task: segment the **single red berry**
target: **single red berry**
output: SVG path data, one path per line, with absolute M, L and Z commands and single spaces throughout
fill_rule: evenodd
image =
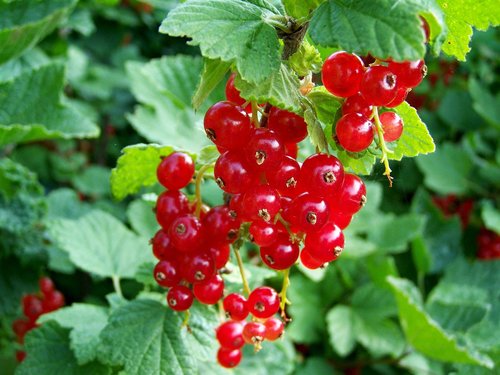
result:
M 235 87 L 234 81 L 236 74 L 233 73 L 229 78 L 226 84 L 225 89 L 225 93 L 227 101 L 231 102 L 238 106 L 242 106 L 246 101 L 245 99 L 241 97 L 239 90 Z
M 244 339 L 246 343 L 252 345 L 261 343 L 264 339 L 266 334 L 266 327 L 263 323 L 257 322 L 248 322 L 244 327 L 242 334 Z
M 169 260 L 163 260 L 156 264 L 153 273 L 155 280 L 160 286 L 165 287 L 172 287 L 176 285 L 181 281 L 182 277 L 179 265 L 177 260 L 171 259 Z
M 169 235 L 174 246 L 179 252 L 190 252 L 196 250 L 201 244 L 203 236 L 202 237 L 201 223 L 194 215 L 186 214 L 179 217 L 173 221 L 169 231 Z
M 221 276 L 215 273 L 212 277 L 205 281 L 200 283 L 194 284 L 193 289 L 194 296 L 203 304 L 212 305 L 218 302 L 222 298 L 224 290 L 224 282 Z
M 22 362 L 23 362 L 26 357 L 26 352 L 24 351 L 18 351 L 20 350 L 16 351 L 16 358 L 17 362 L 21 363 Z
M 47 313 L 53 311 L 54 311 L 64 306 L 65 302 L 64 295 L 60 292 L 56 290 L 54 290 L 54 291 L 46 295 L 45 296 L 42 302 L 43 309 L 43 313 Z
M 211 244 L 226 244 L 234 242 L 237 238 L 241 221 L 231 214 L 229 208 L 225 206 L 215 206 L 205 216 L 202 221 L 203 230 L 206 234 L 206 238 L 210 238 Z
M 243 209 L 242 205 L 244 196 L 243 192 L 242 194 L 237 194 L 231 195 L 229 202 L 229 205 L 230 215 L 240 220 L 241 222 L 246 221 L 250 221 L 250 219 L 247 214 Z
M 226 321 L 219 326 L 216 331 L 216 337 L 222 347 L 233 350 L 241 348 L 244 344 L 244 340 L 242 335 L 243 329 L 243 325 L 241 322 L 231 321 Z
M 345 115 L 349 113 L 359 113 L 367 117 L 370 117 L 372 113 L 373 107 L 369 105 L 360 93 L 356 93 L 356 94 L 347 98 L 344 102 L 341 108 L 342 110 L 342 115 Z
M 302 165 L 299 177 L 299 187 L 300 191 L 307 191 L 320 197 L 326 197 L 332 195 L 342 185 L 344 176 L 344 169 L 342 164 L 339 159 L 331 155 L 319 153 L 321 154 L 314 154 L 307 158 Z
M 237 366 L 241 361 L 242 357 L 242 353 L 240 349 L 235 349 L 233 350 L 222 347 L 218 350 L 217 354 L 217 358 L 218 362 L 222 367 L 229 368 L 233 368 Z
M 298 162 L 294 159 L 288 156 L 285 156 L 280 166 L 276 169 L 267 172 L 266 177 L 269 184 L 274 188 L 282 195 L 286 196 L 293 197 L 298 193 L 297 186 L 300 170 L 300 166 Z
M 172 222 L 179 216 L 190 212 L 189 202 L 186 196 L 182 192 L 178 191 L 165 191 L 158 197 L 156 205 L 156 217 L 158 222 L 164 230 L 168 231 Z
M 305 245 L 308 249 L 312 257 L 318 261 L 326 263 L 334 260 L 342 253 L 344 246 L 344 236 L 340 228 L 333 223 L 329 222 L 318 231 L 310 233 L 306 236 Z
M 276 133 L 282 142 L 287 143 L 298 143 L 305 139 L 307 135 L 307 125 L 302 117 L 294 113 L 274 107 L 269 111 L 268 128 Z
M 299 150 L 298 144 L 294 143 L 286 143 L 284 147 L 285 147 L 285 155 L 290 157 L 294 159 L 296 159 L 298 155 L 298 148 Z
M 224 267 L 228 261 L 230 257 L 230 246 L 227 244 L 219 244 L 215 245 L 211 244 L 208 246 L 208 250 L 212 255 L 214 259 L 216 269 L 220 269 Z
M 338 196 L 328 201 L 331 210 L 338 211 L 347 214 L 352 215 L 356 213 L 363 207 L 366 202 L 366 187 L 363 181 L 357 176 L 347 172 L 344 176 L 344 182 Z
M 327 222 L 329 215 L 329 208 L 326 202 L 321 198 L 310 193 L 306 192 L 299 195 L 291 202 L 288 213 L 289 220 L 290 224 L 302 232 L 308 232 L 317 230 L 323 226 Z
M 284 331 L 284 326 L 283 322 L 279 319 L 274 317 L 271 317 L 264 322 L 266 328 L 265 339 L 269 341 L 274 341 L 281 337 Z
M 194 297 L 191 291 L 188 287 L 182 285 L 178 285 L 171 288 L 167 294 L 167 302 L 171 309 L 178 311 L 185 311 L 189 309 L 193 303 Z
M 218 102 L 208 109 L 205 115 L 204 122 L 204 128 L 209 139 L 217 145 L 229 150 L 235 149 L 239 149 L 247 145 L 252 129 L 249 117 L 241 111 L 240 107 L 230 102 Z
M 242 207 L 250 219 L 255 220 L 263 220 L 267 222 L 271 221 L 279 211 L 281 207 L 279 193 L 268 185 L 257 185 L 246 192 L 243 198 Z
M 334 53 L 325 60 L 322 69 L 322 81 L 326 89 L 335 96 L 342 97 L 348 97 L 356 94 L 359 90 L 360 84 L 363 76 L 364 68 L 363 62 L 357 55 L 348 53 L 344 51 L 340 51 Z
M 392 102 L 396 96 L 397 90 L 397 77 L 388 67 L 382 66 L 372 66 L 365 71 L 360 88 L 360 92 L 368 104 L 376 106 L 384 106 Z
M 332 210 L 330 212 L 330 216 L 329 221 L 333 222 L 336 226 L 343 230 L 348 227 L 352 219 L 353 215 L 349 213 L 345 213 L 340 211 Z
M 12 324 L 12 328 L 17 337 L 19 342 L 23 343 L 25 334 L 33 328 L 32 323 L 29 321 L 22 319 L 16 319 Z
M 278 236 L 278 229 L 276 225 L 272 223 L 265 222 L 260 220 L 252 222 L 249 228 L 249 233 L 253 242 L 259 246 L 269 246 L 277 240 Z
M 336 124 L 335 133 L 338 141 L 344 149 L 350 152 L 359 152 L 363 151 L 369 147 L 373 140 L 373 123 L 366 117 L 358 113 L 348 113 L 341 118 Z
M 42 300 L 36 296 L 28 294 L 28 295 L 24 296 L 22 300 L 23 310 L 24 315 L 33 321 L 36 321 L 39 316 L 44 312 Z
M 282 162 L 285 155 L 284 143 L 279 138 L 277 134 L 271 130 L 264 128 L 259 128 L 254 131 L 247 144 L 243 149 L 244 154 L 248 163 L 252 169 L 258 172 L 268 172 L 278 167 Z
M 384 112 L 379 116 L 383 131 L 383 137 L 386 142 L 392 142 L 398 140 L 401 136 L 403 132 L 403 122 L 399 115 L 394 112 Z
M 290 268 L 297 260 L 299 256 L 299 249 L 298 245 L 290 241 L 288 234 L 281 234 L 275 242 L 268 246 L 264 246 L 260 248 L 260 256 L 264 263 L 269 267 L 276 270 L 282 270 Z
M 403 103 L 406 99 L 408 94 L 411 90 L 404 87 L 399 87 L 399 84 L 398 87 L 395 98 L 389 103 L 385 105 L 385 107 L 390 108 L 394 108 L 398 106 Z
M 416 61 L 394 62 L 391 61 L 388 65 L 388 67 L 397 77 L 398 84 L 402 87 L 413 88 L 417 86 L 421 83 L 427 72 L 427 68 L 425 64 L 424 60 L 418 60 Z
M 246 319 L 249 313 L 247 301 L 245 297 L 240 294 L 236 293 L 231 293 L 224 298 L 223 302 L 223 306 L 225 311 L 231 319 L 239 321 Z
M 243 155 L 236 151 L 227 151 L 221 155 L 215 163 L 214 174 L 217 183 L 222 190 L 228 193 L 235 194 L 242 193 L 252 186 L 254 178 L 252 173 L 244 160 Z
M 250 313 L 257 318 L 264 319 L 268 318 L 272 316 L 278 312 L 280 304 L 280 298 L 277 292 L 273 288 L 264 286 L 255 289 L 251 292 L 248 298 L 248 305 Z
M 165 230 L 161 229 L 156 232 L 155 236 L 151 239 L 152 248 L 154 256 L 159 260 L 164 260 L 168 258 L 172 258 L 175 252 L 175 249 L 168 234 Z
M 41 292 L 45 295 L 53 291 L 55 288 L 53 281 L 48 277 L 43 277 L 39 279 L 39 287 Z
M 178 190 L 187 186 L 192 179 L 195 171 L 195 166 L 191 157 L 185 153 L 175 152 L 163 158 L 157 169 L 157 177 L 160 183 L 166 188 L 170 190 Z
M 301 252 L 300 255 L 300 260 L 303 266 L 307 268 L 312 270 L 320 268 L 325 263 L 315 259 L 311 254 L 307 247 L 304 247 Z
M 215 260 L 212 254 L 208 252 L 196 252 L 184 258 L 182 263 L 183 273 L 184 278 L 190 283 L 193 284 L 207 281 L 209 279 L 214 275 L 216 271 L 215 264 Z

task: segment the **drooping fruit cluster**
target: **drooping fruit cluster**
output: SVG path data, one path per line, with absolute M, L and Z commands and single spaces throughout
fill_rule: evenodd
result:
M 462 228 L 466 228 L 468 226 L 473 208 L 474 208 L 474 201 L 471 199 L 459 199 L 456 195 L 450 194 L 451 195 L 441 196 L 443 197 L 437 196 L 432 197 L 433 203 L 438 207 L 445 217 L 450 217 L 454 215 L 458 215 L 462 224 Z
M 274 341 L 283 335 L 284 327 L 284 323 L 278 318 L 274 316 L 278 311 L 280 306 L 280 298 L 277 292 L 273 289 L 269 287 L 260 287 L 253 290 L 247 300 L 243 295 L 236 293 L 231 293 L 224 298 L 223 305 L 225 311 L 230 320 L 224 322 L 216 329 L 216 336 L 220 346 L 217 354 L 217 358 L 220 365 L 227 368 L 232 368 L 238 365 L 242 358 L 242 347 L 246 344 L 253 345 L 258 352 L 263 341 Z M 251 321 L 246 320 L 249 315 L 253 316 Z
M 389 111 L 378 114 L 377 107 L 393 108 L 403 103 L 410 90 L 419 85 L 426 73 L 426 68 L 424 60 L 400 62 L 391 61 L 385 62 L 377 61 L 365 68 L 363 61 L 356 55 L 339 50 L 327 58 L 322 67 L 322 80 L 326 89 L 335 96 L 346 98 L 342 106 L 342 116 L 336 124 L 334 133 L 337 141 L 344 149 L 350 152 L 360 152 L 365 150 L 372 144 L 374 137 L 382 134 L 384 142 L 393 142 L 399 139 L 403 131 L 403 121 L 395 112 Z
M 478 249 L 477 254 L 477 258 L 485 260 L 500 259 L 500 235 L 496 233 L 485 228 L 481 228 L 479 233 L 477 237 L 477 243 Z
M 39 279 L 39 292 L 35 294 L 28 294 L 23 297 L 21 303 L 24 317 L 16 320 L 12 323 L 12 328 L 19 344 L 23 345 L 25 334 L 38 326 L 36 322 L 41 315 L 54 311 L 64 306 L 65 302 L 64 296 L 60 291 L 56 290 L 53 281 L 47 277 L 43 277 Z M 22 362 L 26 356 L 26 352 L 19 350 L 16 353 L 16 358 L 18 362 Z

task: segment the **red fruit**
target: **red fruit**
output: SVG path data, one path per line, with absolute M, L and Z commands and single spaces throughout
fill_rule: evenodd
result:
M 249 228 L 249 233 L 253 242 L 259 246 L 269 246 L 277 240 L 278 236 L 278 229 L 276 225 L 272 223 L 268 223 L 263 221 L 258 220 L 253 222 L 252 223 Z
M 263 323 L 257 322 L 248 322 L 244 327 L 242 334 L 244 339 L 247 344 L 257 344 L 261 343 L 264 339 L 266 334 L 266 327 Z
M 307 191 L 320 197 L 326 197 L 332 195 L 342 185 L 344 176 L 344 169 L 342 164 L 339 159 L 331 155 L 325 154 L 314 154 L 307 158 L 302 165 L 299 177 L 299 189 L 302 191 Z
M 386 142 L 392 142 L 397 140 L 401 137 L 403 130 L 403 122 L 399 115 L 394 112 L 384 112 L 379 116 L 383 131 L 383 137 Z
M 229 203 L 230 215 L 233 217 L 237 218 L 241 221 L 249 221 L 248 215 L 244 212 L 242 205 L 244 194 L 235 194 L 230 197 Z
M 222 190 L 228 193 L 236 194 L 245 192 L 253 183 L 254 178 L 252 174 L 244 161 L 244 157 L 239 152 L 233 151 L 227 151 L 220 156 L 215 164 L 214 175 L 217 183 Z
M 496 259 L 500 259 L 500 236 L 496 233 L 485 228 L 481 228 L 477 238 L 478 249 L 477 256 L 480 259 L 487 260 Z
M 268 185 L 257 185 L 246 192 L 243 198 L 242 207 L 250 219 L 255 220 L 263 220 L 267 222 L 271 221 L 279 211 L 281 207 L 279 193 Z
M 206 234 L 206 238 L 210 238 L 211 244 L 226 244 L 234 242 L 238 236 L 239 227 L 241 223 L 240 220 L 231 215 L 229 207 L 224 206 L 215 206 L 205 216 L 202 221 L 203 230 Z
M 325 201 L 321 198 L 307 192 L 299 195 L 293 200 L 288 210 L 287 215 L 288 215 L 290 224 L 302 232 L 308 232 L 317 230 L 323 226 L 327 222 L 329 215 L 329 208 Z
M 197 252 L 189 256 L 185 257 L 182 264 L 183 268 L 183 276 L 189 283 L 193 284 L 207 281 L 209 279 L 215 274 L 216 270 L 215 265 L 215 261 L 211 253 L 205 252 L 197 253 Z
M 371 117 L 373 106 L 369 105 L 360 93 L 356 93 L 356 94 L 347 98 L 344 102 L 342 106 L 342 115 L 350 113 L 359 113 L 367 117 Z
M 208 250 L 212 255 L 214 259 L 216 269 L 220 269 L 224 267 L 228 261 L 230 257 L 230 248 L 228 244 L 219 244 L 217 245 L 210 245 L 208 246 Z
M 359 90 L 364 70 L 363 62 L 357 55 L 348 53 L 343 51 L 339 51 L 328 57 L 324 63 L 322 69 L 322 81 L 326 89 L 334 95 L 340 97 L 348 97 L 356 94 Z
M 180 270 L 179 264 L 176 260 L 170 259 L 172 260 L 163 260 L 156 264 L 153 273 L 155 280 L 160 286 L 165 287 L 172 287 L 178 284 L 181 280 L 182 276 Z
M 268 318 L 272 316 L 278 312 L 280 304 L 280 298 L 278 294 L 274 289 L 269 287 L 263 286 L 255 289 L 251 292 L 248 298 L 248 305 L 250 313 L 257 318 L 264 319 Z
M 234 82 L 234 81 L 236 74 L 233 73 L 229 78 L 226 84 L 225 91 L 225 93 L 227 101 L 231 102 L 237 106 L 241 106 L 247 101 L 241 97 L 240 94 L 239 90 L 235 87 Z
M 243 152 L 248 163 L 253 170 L 261 172 L 269 172 L 278 167 L 282 162 L 285 155 L 284 145 L 275 132 L 264 128 L 260 128 L 255 130 L 247 144 L 243 149 Z
M 396 96 L 397 90 L 397 79 L 395 74 L 388 67 L 382 66 L 372 66 L 367 69 L 363 77 L 360 88 L 360 92 L 368 104 L 376 106 L 384 106 L 392 102 Z
M 394 108 L 398 106 L 404 102 L 405 101 L 408 94 L 411 90 L 404 87 L 399 87 L 399 84 L 398 87 L 395 98 L 389 103 L 385 105 L 385 107 L 390 108 Z
M 157 169 L 157 177 L 160 183 L 169 190 L 178 190 L 188 185 L 192 179 L 195 171 L 195 166 L 191 157 L 185 153 L 175 152 L 163 158 Z
M 353 215 L 349 213 L 344 213 L 340 211 L 331 210 L 330 212 L 330 216 L 329 221 L 333 222 L 336 225 L 342 230 L 346 228 L 347 228 L 351 221 Z
M 264 322 L 266 328 L 265 339 L 269 341 L 274 341 L 281 337 L 284 331 L 284 326 L 283 322 L 279 319 L 274 317 L 270 318 Z
M 24 351 L 18 351 L 20 350 L 16 351 L 16 358 L 17 362 L 21 363 L 22 362 L 23 362 L 26 357 L 26 352 Z
M 337 139 L 341 146 L 346 150 L 350 152 L 359 152 L 363 151 L 369 147 L 373 140 L 373 123 L 366 117 L 358 113 L 348 113 L 339 120 L 336 125 L 335 131 Z
M 306 246 L 305 248 L 303 248 L 300 254 L 300 260 L 303 266 L 309 269 L 317 269 L 321 267 L 324 263 L 317 260 L 310 254 L 310 252 Z
M 363 181 L 356 175 L 349 173 L 345 173 L 344 180 L 339 196 L 332 199 L 328 202 L 330 206 L 331 210 L 348 214 L 351 216 L 359 211 L 363 207 L 366 202 L 366 187 Z
M 427 68 L 425 64 L 424 60 L 419 60 L 415 61 L 395 62 L 391 61 L 387 67 L 397 76 L 398 86 L 409 88 L 413 88 L 419 85 L 423 79 L 427 72 Z
M 286 143 L 284 147 L 285 147 L 285 155 L 290 157 L 296 159 L 298 155 L 298 144 L 294 143 Z
M 196 250 L 200 246 L 202 239 L 201 223 L 194 215 L 186 214 L 179 217 L 173 221 L 169 231 L 169 235 L 174 246 L 179 252 L 190 252 Z
M 268 172 L 266 175 L 268 183 L 274 188 L 282 195 L 292 197 L 297 194 L 297 185 L 300 172 L 300 166 L 298 162 L 294 159 L 288 156 L 285 156 L 281 164 L 278 168 Z
M 239 321 L 246 319 L 249 313 L 247 301 L 245 297 L 240 294 L 236 293 L 231 293 L 224 298 L 223 302 L 223 306 L 225 311 L 231 319 Z
M 240 322 L 232 321 L 226 321 L 219 326 L 216 331 L 216 337 L 222 347 L 232 350 L 241 348 L 244 344 L 244 340 L 242 334 L 243 330 L 243 326 Z
M 299 256 L 299 249 L 298 245 L 291 242 L 288 235 L 280 235 L 274 243 L 268 246 L 260 248 L 260 256 L 264 263 L 269 267 L 276 270 L 282 270 L 290 268 L 297 260 Z
M 240 349 L 235 349 L 233 350 L 222 347 L 218 349 L 217 355 L 217 359 L 219 363 L 222 367 L 229 368 L 233 368 L 237 366 L 241 361 L 242 357 L 242 353 Z
M 178 311 L 185 311 L 189 309 L 193 303 L 194 297 L 190 289 L 182 285 L 178 285 L 171 288 L 167 294 L 167 302 L 171 309 Z
M 17 337 L 19 342 L 23 344 L 25 334 L 30 331 L 33 327 L 33 324 L 29 321 L 22 319 L 16 319 L 12 324 L 12 328 Z
M 307 125 L 302 117 L 294 113 L 283 110 L 273 106 L 269 113 L 268 122 L 268 128 L 276 133 L 283 143 L 298 143 L 305 139 L 307 135 Z
M 249 117 L 241 111 L 241 108 L 234 104 L 226 101 L 227 102 L 218 102 L 208 109 L 205 115 L 204 122 L 204 128 L 209 139 L 217 145 L 230 150 L 235 149 L 239 149 L 247 145 L 252 129 Z
M 23 311 L 24 315 L 33 321 L 36 321 L 39 316 L 44 312 L 42 301 L 41 299 L 34 295 L 27 295 L 22 298 Z
M 158 222 L 164 230 L 168 231 L 172 222 L 179 216 L 190 212 L 189 203 L 188 199 L 182 192 L 176 191 L 165 191 L 158 197 L 156 205 L 156 218 Z
M 60 292 L 56 290 L 54 290 L 54 291 L 46 295 L 45 296 L 42 302 L 43 309 L 43 313 L 47 313 L 53 311 L 54 311 L 64 306 L 65 302 L 64 295 Z
M 53 281 L 48 277 L 43 277 L 39 279 L 39 287 L 41 292 L 45 295 L 50 293 L 50 292 L 54 291 L 55 287 Z
M 194 284 L 193 289 L 194 296 L 203 304 L 211 305 L 216 303 L 222 298 L 224 290 L 224 282 L 221 276 L 215 273 L 212 277 L 205 281 L 200 283 Z
M 335 260 L 343 250 L 344 246 L 344 235 L 338 226 L 331 222 L 329 222 L 318 231 L 310 233 L 306 236 L 305 245 L 308 249 L 312 257 L 318 261 L 326 263 Z
M 155 257 L 159 260 L 164 260 L 168 258 L 172 258 L 174 253 L 175 253 L 175 249 L 168 234 L 165 230 L 161 229 L 155 233 L 155 235 L 151 241 L 153 253 Z

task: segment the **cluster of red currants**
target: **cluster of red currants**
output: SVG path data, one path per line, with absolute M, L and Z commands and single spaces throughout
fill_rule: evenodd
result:
M 17 337 L 17 341 L 21 344 L 23 344 L 26 333 L 37 327 L 36 322 L 40 315 L 54 311 L 64 306 L 65 302 L 63 294 L 57 290 L 55 288 L 53 281 L 47 277 L 42 277 L 39 281 L 39 286 L 40 292 L 36 294 L 29 294 L 22 297 L 22 306 L 24 317 L 14 321 L 12 325 L 13 330 Z M 27 354 L 24 351 L 20 350 L 16 352 L 16 358 L 18 362 L 22 362 Z
M 377 132 L 377 126 L 374 122 L 379 122 L 383 132 L 383 138 L 385 142 L 392 142 L 399 139 L 403 131 L 403 121 L 395 112 L 389 111 L 379 114 L 373 110 L 377 107 L 393 108 L 403 103 L 410 90 L 420 84 L 426 73 L 426 67 L 423 60 L 402 62 L 395 62 L 391 60 L 387 62 L 377 61 L 366 68 L 361 58 L 356 55 L 341 50 L 327 58 L 322 67 L 322 80 L 325 87 L 329 92 L 338 97 L 346 98 L 342 106 L 342 115 L 335 127 L 335 137 L 339 144 L 346 150 L 350 152 L 360 152 L 366 150 L 372 143 Z
M 232 368 L 238 365 L 242 358 L 242 348 L 246 343 L 254 346 L 256 350 L 260 350 L 261 344 L 264 340 L 271 341 L 275 341 L 283 334 L 284 328 L 283 322 L 278 318 L 274 316 L 278 311 L 280 306 L 280 299 L 278 293 L 273 289 L 265 286 L 254 289 L 250 294 L 247 300 L 243 295 L 236 293 L 231 293 L 224 298 L 223 305 L 225 311 L 230 320 L 224 322 L 216 329 L 216 336 L 220 346 L 217 355 L 217 359 L 221 366 L 228 368 Z M 246 320 L 250 313 L 252 316 L 252 320 L 248 322 Z
M 477 258 L 485 260 L 500 259 L 500 234 L 496 233 L 485 228 L 481 228 L 479 233 L 477 237 L 477 243 L 478 249 L 477 254 Z

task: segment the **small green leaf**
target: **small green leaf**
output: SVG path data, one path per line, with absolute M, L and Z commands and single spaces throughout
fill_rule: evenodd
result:
M 127 210 L 127 217 L 131 225 L 135 232 L 145 238 L 152 238 L 158 229 L 160 228 L 153 211 L 154 205 L 152 202 L 147 202 L 141 198 L 130 203 Z
M 485 225 L 485 227 L 499 234 L 500 234 L 500 212 L 495 208 L 491 202 L 488 201 L 483 204 L 481 212 L 481 217 Z
M 231 63 L 224 62 L 219 59 L 215 59 L 213 60 L 205 58 L 200 80 L 192 99 L 192 104 L 195 110 L 198 110 L 203 103 L 209 96 L 212 91 L 218 86 L 225 77 L 230 68 Z
M 200 152 L 197 161 L 200 165 L 212 164 L 216 162 L 216 161 L 220 155 L 220 153 L 217 149 L 217 147 L 213 145 L 209 145 L 211 146 L 207 146 L 200 150 Z
M 190 0 L 180 5 L 169 13 L 160 28 L 160 32 L 175 36 L 184 36 L 192 38 L 192 44 L 199 45 L 203 56 L 212 59 L 220 59 L 226 62 L 235 63 L 238 71 L 245 81 L 253 83 L 260 82 L 278 70 L 280 65 L 280 48 L 276 31 L 271 25 L 267 25 L 264 18 L 275 15 L 279 15 L 278 9 L 262 2 L 252 2 L 240 0 L 213 0 L 209 2 L 202 0 Z
M 159 285 L 156 281 L 153 276 L 153 270 L 155 266 L 156 262 L 145 262 L 139 266 L 134 278 L 136 281 L 146 286 L 152 287 L 156 287 Z
M 259 103 L 264 103 L 268 102 L 274 106 L 300 114 L 302 112 L 301 101 L 302 97 L 299 90 L 300 86 L 300 81 L 294 72 L 286 64 L 281 64 L 280 69 L 272 73 L 262 81 L 256 84 L 246 81 L 238 76 L 236 76 L 235 85 L 240 91 L 241 96 L 245 99 L 255 101 Z
M 315 10 L 319 5 L 326 0 L 304 0 L 300 1 L 292 0 L 283 0 L 284 5 L 286 10 L 289 15 L 296 18 L 309 17 L 311 12 Z
M 326 90 L 327 89 L 323 86 L 316 87 L 307 94 L 307 98 L 311 101 L 316 113 L 319 120 L 326 128 L 331 127 L 342 104 L 342 100 L 334 96 Z
M 81 201 L 76 191 L 66 188 L 61 188 L 53 191 L 47 196 L 47 202 L 48 206 L 47 219 L 58 219 L 63 218 L 72 219 L 76 219 L 90 212 L 91 209 L 89 204 Z
M 124 198 L 128 195 L 137 193 L 143 186 L 150 186 L 157 183 L 156 170 L 161 160 L 160 156 L 167 156 L 175 150 L 170 146 L 161 146 L 153 144 L 139 144 L 126 147 L 122 150 L 122 155 L 118 158 L 116 167 L 112 170 L 110 179 L 112 192 L 115 198 L 120 200 Z
M 500 128 L 500 94 L 495 95 L 495 96 L 479 83 L 479 81 L 475 79 L 469 79 L 469 92 L 471 95 L 473 100 L 473 104 L 475 111 L 487 121 L 495 127 Z
M 100 166 L 94 165 L 85 169 L 82 174 L 76 175 L 73 179 L 73 183 L 76 189 L 80 192 L 87 195 L 96 196 L 109 196 L 110 194 L 109 182 L 111 171 L 107 168 Z
M 51 230 L 58 245 L 69 254 L 71 261 L 78 267 L 88 272 L 105 277 L 118 277 L 133 278 L 138 266 L 144 262 L 152 259 L 151 252 L 147 243 L 130 231 L 119 221 L 109 214 L 96 210 L 76 220 L 60 220 L 53 224 Z
M 315 114 L 312 109 L 308 108 L 304 113 L 304 119 L 307 124 L 307 128 L 311 143 L 320 151 L 328 151 L 328 143 L 326 139 L 325 133 L 322 127 L 320 122 Z
M 416 10 L 406 6 L 406 4 L 389 0 L 376 0 L 368 2 L 361 2 L 353 0 L 329 0 L 321 5 L 314 13 L 310 27 L 311 38 L 320 45 L 336 47 L 363 55 L 370 54 L 378 58 L 392 58 L 397 61 L 410 60 L 417 60 L 423 58 L 425 54 L 424 35 Z
M 305 39 L 300 46 L 297 52 L 292 55 L 288 60 L 291 67 L 299 76 L 307 76 L 311 72 L 318 73 L 322 70 L 323 61 L 320 52 L 311 44 Z
M 355 329 L 357 316 L 350 307 L 342 305 L 338 305 L 329 311 L 326 317 L 327 326 L 328 334 L 329 332 L 330 343 L 337 353 L 342 356 L 346 356 L 354 349 L 356 342 L 356 336 Z
M 336 152 L 337 156 L 343 164 L 345 168 L 351 171 L 356 174 L 363 175 L 370 175 L 372 171 L 377 159 L 375 155 L 371 154 L 370 152 L 366 152 L 360 155 L 353 155 L 343 150 L 337 150 Z M 331 144 L 335 142 L 333 139 L 330 143 Z M 327 134 L 327 136 L 330 141 L 330 136 L 329 138 Z

